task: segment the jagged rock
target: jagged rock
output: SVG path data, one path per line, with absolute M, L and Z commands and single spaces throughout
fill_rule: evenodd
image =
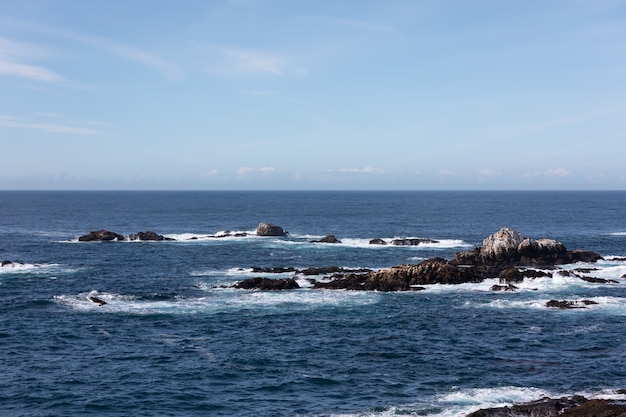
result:
M 13 262 L 9 260 L 5 260 L 3 261 L 2 261 L 0 265 L 1 267 L 13 265 Z
M 515 266 L 549 266 L 579 262 L 594 262 L 603 258 L 596 253 L 588 251 L 568 251 L 562 243 L 552 239 L 544 239 L 534 240 L 523 236 L 518 232 L 506 227 L 504 227 L 497 232 L 484 239 L 483 246 L 470 251 L 455 253 L 454 263 L 461 265 L 486 265 L 501 268 Z
M 291 267 L 252 267 L 252 272 L 255 273 L 287 273 L 294 272 L 298 271 L 295 268 Z
M 78 240 L 82 242 L 97 241 L 112 241 L 116 240 L 119 241 L 123 241 L 127 239 L 124 236 L 104 229 L 89 232 L 87 235 L 81 236 Z
M 341 241 L 337 239 L 334 235 L 328 235 L 318 240 L 312 240 L 309 242 L 314 243 L 332 243 L 330 244 L 337 243 L 341 243 Z
M 570 309 L 579 309 L 584 308 L 588 305 L 594 305 L 599 303 L 592 300 L 588 300 L 584 299 L 579 301 L 561 300 L 551 300 L 546 303 L 546 306 L 551 308 Z
M 507 284 L 509 285 L 494 285 L 491 287 L 491 291 L 515 291 L 519 288 L 511 284 Z
M 242 281 L 234 285 L 234 288 L 241 289 L 248 289 L 271 290 L 283 290 L 296 289 L 300 288 L 299 284 L 293 278 L 281 279 L 259 278 L 250 278 Z
M 402 239 L 394 239 L 391 243 L 392 245 L 399 246 L 415 246 L 426 243 L 439 243 L 438 241 L 430 239 L 420 238 L 404 238 Z
M 371 245 L 387 245 L 387 242 L 384 240 L 380 238 L 376 238 L 369 241 L 370 246 Z
M 579 396 L 572 396 L 553 399 L 546 397 L 539 400 L 521 404 L 517 404 L 510 406 L 482 409 L 469 414 L 465 417 L 555 417 L 560 415 L 565 411 L 574 407 L 580 406 L 588 401 L 585 397 Z
M 146 231 L 144 232 L 140 231 L 135 234 L 131 234 L 128 238 L 132 241 L 136 240 L 147 241 L 152 241 L 175 240 L 172 238 L 167 238 L 152 231 Z
M 289 233 L 285 232 L 282 227 L 269 223 L 260 223 L 255 231 L 258 236 L 285 236 Z
M 107 304 L 107 302 L 101 299 L 96 297 L 91 296 L 90 295 L 89 300 L 101 306 Z

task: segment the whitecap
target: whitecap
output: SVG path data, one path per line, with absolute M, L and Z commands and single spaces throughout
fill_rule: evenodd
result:
M 177 297 L 167 300 L 155 300 L 145 299 L 131 295 L 94 291 L 72 295 L 58 295 L 53 297 L 54 301 L 62 305 L 79 311 L 92 312 L 137 314 L 141 315 L 158 314 L 212 314 L 256 310 L 267 312 L 284 312 L 284 308 L 297 309 L 313 309 L 321 307 L 339 307 L 348 308 L 374 304 L 380 301 L 380 295 L 375 293 L 328 290 L 313 291 L 307 290 L 273 291 L 249 291 L 226 288 L 217 289 L 213 287 L 199 286 L 199 289 L 207 291 L 207 297 Z

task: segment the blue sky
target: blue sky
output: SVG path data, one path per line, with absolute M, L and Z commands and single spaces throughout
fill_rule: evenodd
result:
M 482 0 L 288 1 L 276 0 L 154 1 L 3 0 L 0 6 L 0 189 L 626 189 L 626 0 Z

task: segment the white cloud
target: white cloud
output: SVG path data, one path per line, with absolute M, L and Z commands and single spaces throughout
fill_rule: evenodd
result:
M 237 67 L 242 70 L 248 72 L 258 72 L 267 73 L 275 75 L 283 75 L 285 71 L 285 60 L 277 55 L 260 51 L 253 51 L 237 49 L 226 49 L 223 53 L 235 61 Z
M 376 168 L 368 166 L 367 166 L 363 168 L 342 168 L 337 170 L 337 172 L 355 173 L 374 174 L 381 174 L 385 173 L 385 170 L 380 168 Z M 331 170 L 332 173 L 335 170 Z
M 570 172 L 566 169 L 562 168 L 555 168 L 557 169 L 548 170 L 544 172 L 545 177 L 546 176 L 553 177 L 562 177 L 569 176 Z
M 32 129 L 45 131 L 49 133 L 57 133 L 77 135 L 93 135 L 101 133 L 97 130 L 56 124 L 23 121 L 20 119 L 12 116 L 4 115 L 0 115 L 0 127 L 15 128 Z
M 164 76 L 171 79 L 178 79 L 181 75 L 181 70 L 175 65 L 145 50 L 107 38 L 66 30 L 25 21 L 9 19 L 0 19 L 0 22 L 6 25 L 11 25 L 65 39 L 101 50 L 120 57 L 143 65 L 159 72 Z M 16 49 L 14 46 L 19 43 L 9 41 L 0 46 L 5 48 Z
M 255 173 L 266 174 L 270 174 L 278 172 L 278 171 L 275 167 L 271 167 L 265 166 L 260 168 L 246 167 L 240 167 L 237 172 L 238 177 L 239 176 L 243 176 L 248 175 Z
M 250 167 L 240 167 L 237 172 L 237 175 L 242 176 L 247 175 L 254 171 L 254 168 Z
M 17 76 L 19 77 L 31 79 L 39 81 L 54 82 L 62 80 L 62 77 L 56 73 L 43 67 L 6 61 L 0 61 L 0 74 Z
M 479 176 L 484 178 L 493 177 L 501 175 L 501 173 L 487 168 L 485 169 L 481 169 L 479 172 Z
M 205 172 L 201 175 L 205 178 L 209 178 L 216 177 L 219 173 L 220 172 L 216 169 L 212 169 L 212 170 Z

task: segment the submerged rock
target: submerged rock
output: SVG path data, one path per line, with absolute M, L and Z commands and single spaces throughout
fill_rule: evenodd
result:
M 579 309 L 586 308 L 587 305 L 594 305 L 599 303 L 592 300 L 585 299 L 580 301 L 560 300 L 551 300 L 546 303 L 546 306 L 551 308 L 568 309 Z
M 0 266 L 2 267 L 6 266 L 10 266 L 13 265 L 13 262 L 9 260 L 5 260 L 1 262 Z
M 123 241 L 127 239 L 124 236 L 104 229 L 89 232 L 87 235 L 81 236 L 78 240 L 82 242 L 97 241 Z
M 394 239 L 391 243 L 392 245 L 399 246 L 415 246 L 426 243 L 439 243 L 439 241 L 434 240 L 430 239 L 420 238 L 405 238 L 401 239 Z
M 289 233 L 285 232 L 282 227 L 269 223 L 260 223 L 255 231 L 258 236 L 285 236 Z

